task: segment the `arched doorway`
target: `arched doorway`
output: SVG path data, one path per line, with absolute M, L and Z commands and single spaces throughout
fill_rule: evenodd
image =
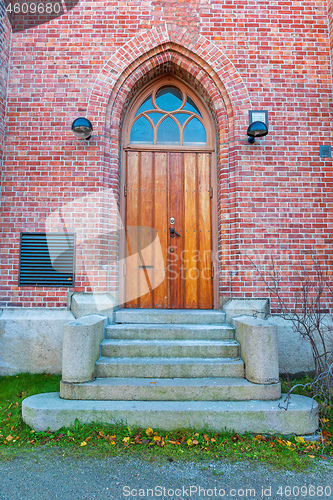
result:
M 218 306 L 213 255 L 217 255 L 215 135 L 210 115 L 206 107 L 196 93 L 173 76 L 166 76 L 145 87 L 130 105 L 123 125 L 122 153 L 121 213 L 125 231 L 122 243 L 123 266 L 120 271 L 122 303 L 130 308 L 201 309 L 210 309 Z

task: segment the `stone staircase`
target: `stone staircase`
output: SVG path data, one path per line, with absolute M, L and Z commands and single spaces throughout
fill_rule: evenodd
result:
M 106 317 L 94 314 L 84 315 L 64 326 L 62 379 L 59 393 L 38 394 L 25 399 L 22 404 L 23 420 L 36 430 L 54 430 L 73 426 L 76 419 L 83 423 L 121 423 L 130 427 L 151 428 L 168 431 L 187 428 L 220 431 L 227 429 L 239 432 L 297 434 L 308 434 L 315 431 L 318 425 L 318 408 L 316 403 L 304 396 L 292 395 L 287 405 L 278 380 L 278 346 L 276 329 L 264 321 L 245 315 L 234 318 L 235 329 L 227 323 L 224 312 L 208 310 L 136 310 L 124 309 L 108 317 L 115 322 L 106 326 Z
M 134 310 L 126 309 L 115 312 L 115 323 L 106 327 L 105 338 L 101 344 L 101 355 L 96 364 L 96 378 L 91 381 L 78 384 L 61 383 L 60 396 L 65 399 L 87 400 L 136 401 L 226 401 L 275 400 L 281 397 L 280 383 L 270 384 L 254 384 L 244 379 L 244 363 L 240 356 L 240 345 L 235 339 L 235 328 L 225 323 L 225 313 L 211 310 Z

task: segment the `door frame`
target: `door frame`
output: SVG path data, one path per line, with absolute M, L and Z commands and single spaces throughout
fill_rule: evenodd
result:
M 212 247 L 213 257 L 212 262 L 214 266 L 213 287 L 213 309 L 219 309 L 219 269 L 218 246 L 218 194 L 217 157 L 216 136 L 215 129 L 211 115 L 200 96 L 181 80 L 172 75 L 164 75 L 147 84 L 143 88 L 132 101 L 129 106 L 123 123 L 121 135 L 120 174 L 120 213 L 121 223 L 125 225 L 126 205 L 126 197 L 125 193 L 126 179 L 126 151 L 158 151 L 163 152 L 167 151 L 184 152 L 202 152 L 211 153 L 211 165 L 210 172 L 211 186 L 213 190 L 213 195 L 211 201 L 211 219 Z M 162 87 L 167 85 L 173 85 L 182 89 L 192 98 L 200 111 L 204 122 L 207 135 L 207 146 L 179 146 L 145 145 L 130 145 L 129 141 L 132 122 L 134 117 L 134 112 L 139 103 L 142 103 L 149 94 L 157 87 Z M 124 308 L 125 289 L 125 282 L 124 265 L 119 266 L 119 304 L 120 308 Z M 119 246 L 119 263 L 125 255 L 126 241 L 124 231 L 120 231 Z

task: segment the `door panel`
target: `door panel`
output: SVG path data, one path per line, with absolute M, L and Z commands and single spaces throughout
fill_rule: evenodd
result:
M 184 254 L 185 280 L 185 300 L 186 308 L 198 308 L 198 293 L 199 279 L 197 265 L 197 256 L 199 245 L 197 232 L 198 228 L 197 222 L 198 216 L 198 206 L 197 201 L 198 197 L 197 184 L 197 153 L 186 153 L 184 160 L 184 169 L 185 173 L 184 186 L 185 190 L 184 195 L 184 221 L 185 225 L 184 242 L 185 251 Z
M 198 152 L 176 152 L 128 151 L 126 165 L 126 208 L 125 212 L 126 240 L 126 263 L 125 296 L 126 307 L 139 308 L 193 308 L 208 309 L 213 307 L 213 288 L 211 252 L 212 248 L 210 181 L 210 154 Z M 172 237 L 170 227 L 178 234 Z M 172 225 L 170 218 L 175 218 Z
M 168 232 L 168 271 L 167 275 L 169 294 L 169 303 L 168 307 L 171 309 L 183 308 L 184 300 L 184 291 L 185 285 L 183 277 L 182 260 L 182 256 L 184 241 L 184 231 L 183 227 L 184 221 L 183 173 L 183 153 L 169 153 L 169 209 Z M 174 229 L 180 236 L 171 237 L 170 228 Z M 169 222 L 172 216 L 175 221 L 174 225 Z

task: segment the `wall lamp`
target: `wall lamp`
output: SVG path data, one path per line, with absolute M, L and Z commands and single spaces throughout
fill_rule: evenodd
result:
M 88 140 L 91 138 L 91 134 L 93 130 L 93 127 L 90 121 L 86 118 L 81 117 L 74 120 L 71 127 L 74 135 L 79 139 L 81 140 L 85 139 Z
M 263 122 L 259 121 L 254 121 L 256 122 L 251 123 L 248 128 L 247 131 L 248 138 L 248 142 L 252 144 L 255 142 L 255 138 L 258 137 L 262 137 L 267 135 L 268 133 L 268 129 L 267 125 Z

